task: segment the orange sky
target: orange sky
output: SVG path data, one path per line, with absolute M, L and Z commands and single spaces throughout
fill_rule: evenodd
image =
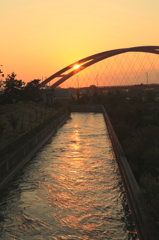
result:
M 151 45 L 159 45 L 159 32 L 157 27 L 159 23 L 158 11 L 159 7 L 159 0 L 147 0 L 83 0 L 79 1 L 67 0 L 5 0 L 0 3 L 1 40 L 0 41 L 1 45 L 0 64 L 5 75 L 9 74 L 14 71 L 17 75 L 17 79 L 21 79 L 26 82 L 38 78 L 43 79 L 51 75 L 62 68 L 80 59 L 96 53 L 118 48 Z

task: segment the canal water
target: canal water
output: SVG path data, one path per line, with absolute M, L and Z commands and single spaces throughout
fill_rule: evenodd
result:
M 18 173 L 0 194 L 0 239 L 11 240 L 72 240 L 100 240 L 104 239 L 123 240 L 135 239 L 133 233 L 133 226 L 130 222 L 131 217 L 125 203 L 125 198 L 123 193 L 123 189 L 113 150 L 102 114 L 98 113 L 72 113 L 70 118 L 58 131 Z

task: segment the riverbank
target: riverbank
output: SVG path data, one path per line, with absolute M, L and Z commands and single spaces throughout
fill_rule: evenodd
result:
M 78 104 L 82 103 L 82 105 L 91 104 L 102 104 L 106 110 L 107 113 L 116 135 L 122 147 L 131 169 L 140 188 L 144 197 L 144 201 L 155 226 L 159 227 L 159 155 L 159 100 L 158 98 L 159 94 L 158 90 L 134 90 L 132 91 L 125 91 L 109 92 L 106 94 L 95 93 L 93 96 L 85 95 L 76 100 L 71 104 Z
M 45 121 L 51 116 L 55 115 L 60 109 L 57 109 L 50 106 L 45 105 L 45 104 L 33 102 L 34 101 L 29 101 L 25 103 L 21 101 L 13 104 L 8 104 L 0 105 L 0 150 L 11 142 L 33 129 L 40 124 Z
M 142 194 L 138 185 L 131 169 L 125 155 L 123 150 L 115 133 L 111 123 L 107 114 L 103 106 L 101 105 L 75 105 L 71 106 L 71 111 L 76 112 L 102 112 L 107 126 L 110 137 L 116 157 L 122 179 L 126 193 L 129 205 L 136 225 L 139 236 L 141 240 L 157 240 L 159 235 L 158 231 L 149 215 L 143 200 Z
M 80 106 L 74 105 L 76 106 L 72 106 L 72 111 L 76 111 L 85 112 L 89 111 L 96 112 L 103 112 L 107 123 L 107 126 L 109 130 L 110 136 L 113 136 L 112 141 L 114 149 L 117 147 L 118 150 L 115 152 L 117 157 L 119 156 L 119 166 L 121 169 L 121 173 L 126 183 L 125 188 L 127 188 L 128 194 L 128 200 L 130 197 L 131 204 L 133 204 L 133 211 L 136 215 L 136 221 L 140 223 L 143 233 L 141 233 L 145 237 L 140 239 L 147 239 L 147 240 L 151 239 L 155 240 L 155 235 L 152 239 L 153 234 L 147 234 L 149 224 L 143 222 L 142 209 L 141 212 L 139 206 L 138 201 L 141 195 L 138 188 L 133 186 L 137 186 L 135 182 L 128 164 L 123 152 L 122 151 L 119 142 L 115 139 L 113 131 L 109 122 L 109 120 L 104 113 L 104 108 L 101 106 L 89 106 L 91 105 L 83 106 L 85 105 Z M 20 148 L 10 159 L 9 157 L 7 161 L 3 160 L 0 169 L 0 177 L 3 174 L 4 181 L 1 181 L 3 186 L 16 172 L 17 172 L 19 168 L 23 166 L 34 154 L 47 140 L 61 125 L 65 122 L 69 115 L 68 111 L 62 114 L 59 118 L 55 119 L 52 123 L 45 128 L 43 132 L 44 133 L 40 132 L 29 142 L 20 152 Z M 25 155 L 27 150 L 28 155 L 29 156 Z
M 1 219 L 0 224 L 0 234 L 3 239 L 29 239 L 48 239 L 72 239 L 76 240 L 87 239 L 87 240 L 116 239 L 120 240 L 131 239 L 135 240 L 133 233 L 134 224 L 130 225 L 130 219 L 128 209 L 123 207 L 124 195 L 120 175 L 116 170 L 117 166 L 102 113 L 71 113 L 71 118 L 57 132 L 18 173 L 6 187 L 4 191 L 1 191 L 0 204 Z
M 56 114 L 52 120 L 50 119 L 47 120 L 50 120 L 46 126 L 40 126 L 37 134 L 36 131 L 34 137 L 29 138 L 29 140 L 23 145 L 18 147 L 17 150 L 9 154 L 3 156 L 0 161 L 0 188 L 2 188 L 15 174 L 36 152 L 57 130 L 67 119 L 69 117 L 69 113 L 67 109 L 63 109 Z

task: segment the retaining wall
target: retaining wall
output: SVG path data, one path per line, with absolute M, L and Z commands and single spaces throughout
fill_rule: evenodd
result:
M 115 133 L 107 114 L 103 106 L 101 105 L 97 105 L 91 106 L 87 105 L 86 107 L 83 105 L 75 105 L 70 107 L 75 113 L 75 111 L 80 112 L 102 112 L 106 123 L 109 134 L 112 144 L 120 172 L 126 193 L 127 199 L 128 199 L 128 203 L 132 213 L 137 230 L 140 240 L 158 240 L 159 238 L 159 233 L 158 231 L 153 224 L 145 210 L 142 198 L 142 195 L 138 185 L 129 165 L 124 153 Z
M 2 188 L 15 174 L 37 151 L 57 130 L 68 118 L 69 114 L 67 110 L 65 113 L 64 113 L 56 119 L 50 124 L 42 130 L 25 144 L 21 147 L 13 154 L 8 157 L 4 158 L 0 163 L 0 188 Z

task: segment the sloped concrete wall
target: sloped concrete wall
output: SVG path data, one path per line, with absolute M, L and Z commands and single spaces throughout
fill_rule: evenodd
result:
M 0 188 L 2 188 L 15 174 L 29 159 L 33 156 L 42 145 L 46 143 L 46 142 L 68 118 L 69 114 L 67 110 L 66 112 L 53 121 L 53 122 L 46 127 L 31 139 L 24 145 L 18 149 L 15 153 L 8 157 L 3 159 L 4 160 L 0 162 Z
M 128 201 L 129 206 L 132 212 L 133 216 L 139 236 L 141 240 L 155 240 L 159 239 L 159 233 L 155 227 L 154 226 L 145 210 L 147 210 L 146 209 L 143 203 L 142 196 L 141 192 L 134 176 L 126 158 L 122 148 L 117 137 L 111 124 L 107 114 L 103 106 L 102 107 L 104 116 L 108 130 L 109 134 L 113 147 L 116 157 L 122 179 L 126 193 L 126 194 Z

